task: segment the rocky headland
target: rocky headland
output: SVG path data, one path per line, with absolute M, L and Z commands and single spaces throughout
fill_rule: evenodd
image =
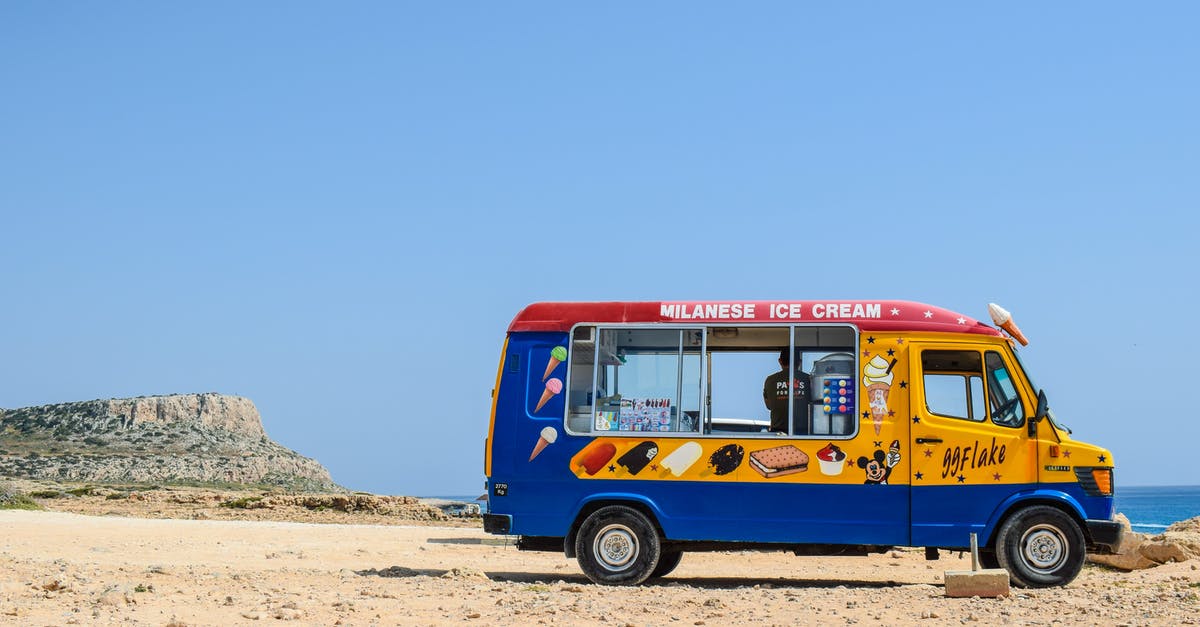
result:
M 141 484 L 225 484 L 271 486 L 303 491 L 343 491 L 320 463 L 276 443 L 265 434 L 257 407 L 248 398 L 206 393 L 73 402 L 0 411 L 0 476 L 54 481 Z

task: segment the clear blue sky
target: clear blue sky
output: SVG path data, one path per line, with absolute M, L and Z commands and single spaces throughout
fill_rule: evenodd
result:
M 985 320 L 989 300 L 1009 308 L 1033 343 L 1022 356 L 1076 437 L 1114 449 L 1119 484 L 1200 484 L 1197 353 L 1200 183 L 1200 8 L 1194 3 L 744 3 L 35 2 L 0 4 L 0 407 L 124 396 L 212 391 L 251 397 L 275 440 L 323 462 L 342 485 L 388 494 L 480 493 L 489 401 L 505 327 L 519 307 L 538 300 L 895 298 L 925 301 Z

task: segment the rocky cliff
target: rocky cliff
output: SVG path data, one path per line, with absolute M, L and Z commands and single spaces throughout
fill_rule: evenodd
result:
M 264 431 L 258 411 L 250 399 L 209 393 L 86 401 L 0 411 L 0 476 L 73 481 L 140 483 L 199 483 L 270 484 L 305 490 L 338 490 L 324 466 L 272 441 Z

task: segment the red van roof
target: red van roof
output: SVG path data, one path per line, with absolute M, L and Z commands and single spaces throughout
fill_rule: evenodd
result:
M 1001 336 L 1000 330 L 953 311 L 921 303 L 906 301 L 883 301 L 807 300 L 803 301 L 666 301 L 644 302 L 568 302 L 531 304 L 516 315 L 509 327 L 508 332 L 535 331 L 568 331 L 578 323 L 651 323 L 682 322 L 735 324 L 840 323 L 851 323 L 865 331 L 914 331 L 968 333 Z

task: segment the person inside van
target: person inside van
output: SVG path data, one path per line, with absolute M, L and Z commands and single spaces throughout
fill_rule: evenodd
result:
M 811 383 L 811 377 L 801 370 L 801 356 L 798 350 L 794 356 L 794 371 L 792 377 L 788 376 L 789 352 L 788 348 L 782 348 L 779 355 L 780 371 L 769 375 L 764 382 L 763 394 L 764 402 L 770 412 L 771 428 L 772 432 L 789 433 L 800 435 L 807 435 L 809 431 L 809 403 Z M 788 426 L 788 412 L 789 378 L 791 382 L 792 394 L 792 404 L 795 417 L 795 430 L 790 430 Z

